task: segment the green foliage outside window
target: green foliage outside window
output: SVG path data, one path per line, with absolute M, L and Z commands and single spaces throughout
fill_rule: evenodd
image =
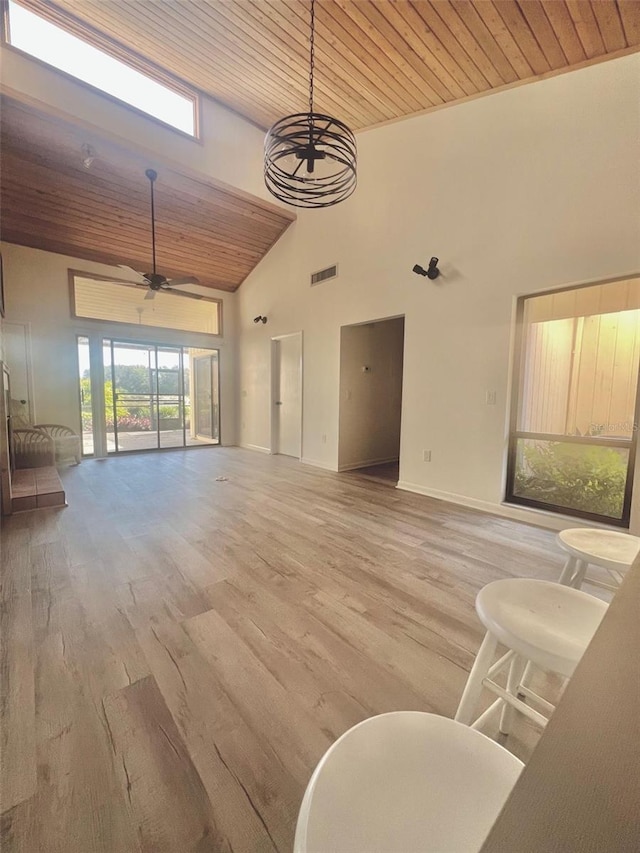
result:
M 148 367 L 117 365 L 116 370 L 117 393 L 139 395 L 143 401 L 149 398 L 150 374 Z M 118 399 L 116 407 L 117 424 L 120 430 L 134 431 L 156 429 L 156 423 L 151 417 L 150 405 L 125 405 Z M 80 380 L 82 404 L 82 418 L 83 430 L 88 431 L 92 428 L 91 386 L 88 371 Z M 159 399 L 161 404 L 158 408 L 161 428 L 181 428 L 181 407 L 177 405 L 162 404 L 162 392 Z M 114 402 L 112 380 L 106 380 L 104 384 L 104 396 L 107 428 L 113 429 L 113 408 Z M 190 406 L 185 399 L 184 409 L 186 426 L 189 427 L 190 419 Z M 185 374 L 188 383 L 188 369 L 184 369 Z
M 86 377 L 80 380 L 82 400 L 82 420 L 84 429 L 90 429 L 92 420 L 91 405 L 92 401 L 90 379 Z M 113 389 L 111 379 L 104 382 L 104 390 L 105 408 L 109 416 L 113 411 Z M 118 418 L 127 416 L 129 412 L 125 406 L 119 404 L 115 407 Z
M 520 456 L 515 477 L 515 494 L 529 499 L 594 513 L 613 518 L 622 518 L 625 485 L 628 461 L 626 453 L 613 448 L 570 444 L 562 442 L 531 443 L 525 445 Z
M 178 405 L 160 405 L 158 408 L 158 414 L 161 419 L 175 419 L 180 417 L 180 409 Z

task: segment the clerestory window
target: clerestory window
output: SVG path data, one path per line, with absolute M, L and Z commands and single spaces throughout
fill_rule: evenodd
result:
M 143 113 L 193 137 L 197 137 L 197 117 L 198 95 L 182 84 L 169 85 L 169 75 L 155 75 L 152 65 L 139 58 L 129 63 L 56 24 L 12 0 L 8 0 L 8 15 L 5 21 L 5 38 L 8 44 L 124 103 Z

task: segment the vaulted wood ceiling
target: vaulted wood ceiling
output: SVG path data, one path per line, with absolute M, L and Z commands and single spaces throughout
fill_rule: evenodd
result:
M 148 153 L 126 149 L 104 136 L 5 97 L 2 102 L 2 158 L 0 228 L 6 241 L 112 264 L 122 263 L 146 272 L 150 265 L 149 187 L 143 171 L 150 166 L 157 169 L 158 269 L 167 276 L 196 275 L 204 285 L 234 291 L 293 220 L 295 214 L 195 174 L 188 174 L 151 160 Z M 640 0 L 388 0 L 317 0 L 316 107 L 348 122 L 355 130 L 592 62 L 640 49 Z M 58 0 L 17 0 L 24 5 L 120 54 L 133 52 L 139 64 L 159 66 L 265 128 L 283 115 L 307 109 L 309 26 L 309 0 Z M 100 154 L 89 171 L 82 166 L 81 143 L 90 143 Z
M 158 271 L 168 276 L 196 275 L 203 285 L 229 291 L 235 290 L 296 216 L 291 212 L 195 174 L 185 174 L 151 159 L 146 154 L 123 148 L 106 137 L 2 96 L 0 200 L 0 230 L 5 241 L 109 264 L 125 264 L 145 273 L 151 269 L 151 239 L 149 183 L 144 170 L 152 166 L 160 173 L 156 185 L 157 255 Z M 88 170 L 82 165 L 82 143 L 89 143 L 98 155 Z
M 640 1 L 632 0 L 433 0 L 317 0 L 316 79 L 316 106 L 359 129 L 515 83 L 536 78 L 640 47 Z M 77 31 L 92 27 L 230 107 L 264 128 L 282 116 L 307 109 L 309 17 L 309 0 L 97 0 L 19 0 L 58 21 L 72 13 Z

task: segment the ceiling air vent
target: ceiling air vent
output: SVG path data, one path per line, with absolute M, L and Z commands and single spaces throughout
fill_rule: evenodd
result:
M 337 263 L 331 266 L 312 274 L 311 277 L 311 287 L 333 278 L 337 277 L 338 273 Z

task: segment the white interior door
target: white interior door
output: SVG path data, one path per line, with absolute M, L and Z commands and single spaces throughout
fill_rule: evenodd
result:
M 274 452 L 297 458 L 301 458 L 302 394 L 302 333 L 297 333 L 274 340 L 275 352 L 274 366 L 275 378 L 274 389 L 275 395 L 274 432 L 275 430 Z
M 35 423 L 35 409 L 32 390 L 32 367 L 30 329 L 28 324 L 4 322 L 3 328 L 5 360 L 10 372 L 11 382 L 11 395 L 14 402 L 12 408 L 12 415 L 24 417 L 30 423 Z

